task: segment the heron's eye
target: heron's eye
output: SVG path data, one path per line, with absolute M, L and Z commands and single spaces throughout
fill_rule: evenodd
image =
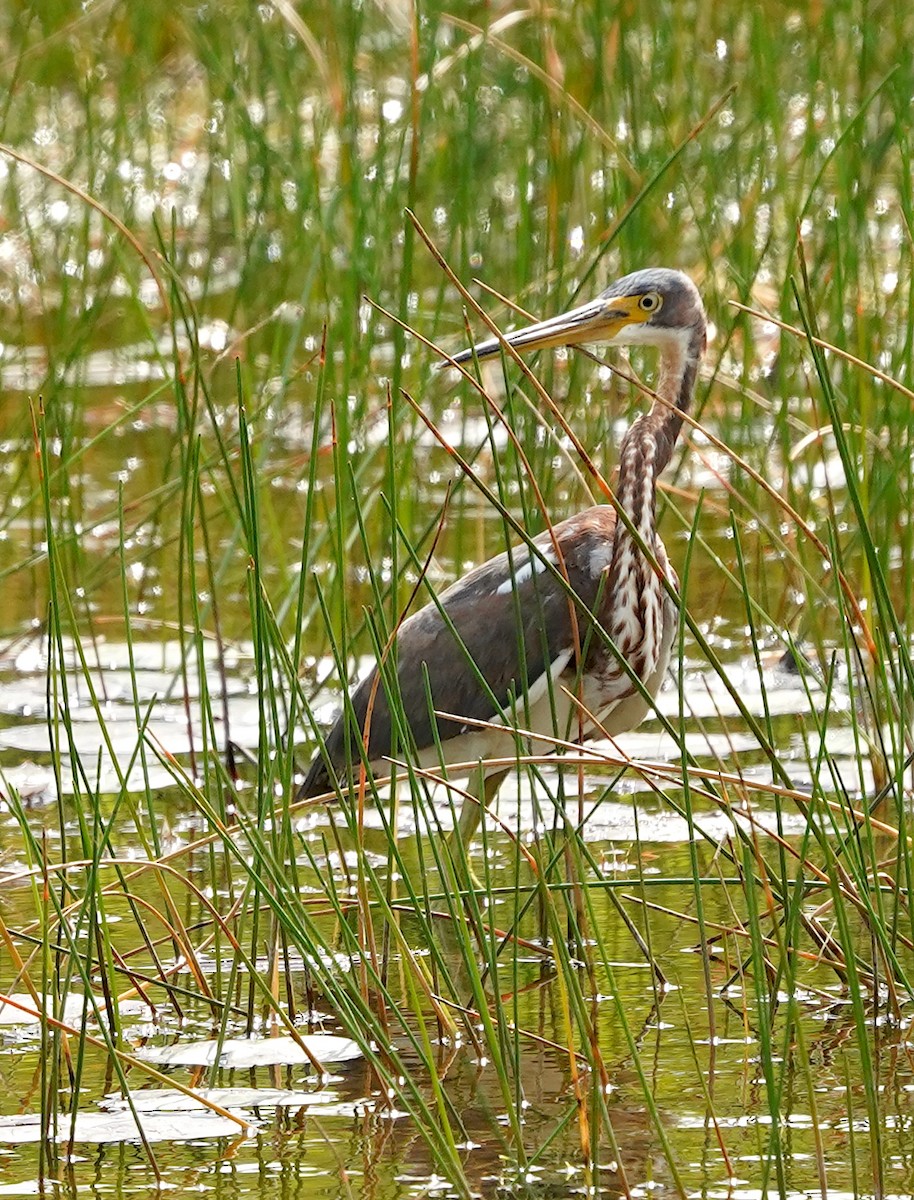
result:
M 642 311 L 649 312 L 655 312 L 662 306 L 662 298 L 657 292 L 651 292 L 642 296 L 639 301 L 639 306 Z

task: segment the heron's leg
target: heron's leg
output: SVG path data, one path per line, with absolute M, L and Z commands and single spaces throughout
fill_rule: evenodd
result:
M 467 788 L 469 795 L 465 798 L 454 830 L 450 836 L 449 842 L 453 848 L 455 838 L 459 840 L 467 852 L 469 844 L 479 826 L 483 810 L 494 798 L 503 781 L 509 772 L 509 768 L 503 768 L 483 776 L 481 770 L 471 777 Z

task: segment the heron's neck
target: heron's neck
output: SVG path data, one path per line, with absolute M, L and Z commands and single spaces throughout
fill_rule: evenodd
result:
M 656 398 L 649 411 L 638 417 L 627 432 L 620 447 L 620 463 L 617 499 L 634 526 L 650 546 L 653 538 L 657 477 L 669 463 L 675 442 L 682 425 L 682 414 L 688 410 L 691 401 L 703 346 L 703 331 L 695 331 L 691 338 L 672 338 L 662 349 Z M 620 535 L 625 532 L 620 525 Z
M 704 330 L 696 330 L 690 339 L 671 340 L 662 348 L 661 365 L 655 400 L 649 411 L 638 417 L 624 437 L 620 450 L 620 471 L 616 494 L 619 507 L 629 520 L 616 522 L 608 579 L 605 626 L 619 657 L 608 657 L 604 670 L 607 684 L 628 692 L 633 689 L 620 659 L 646 683 L 660 663 L 663 629 L 664 592 L 660 580 L 641 548 L 646 545 L 659 560 L 662 571 L 666 569 L 666 557 L 655 530 L 656 478 L 669 462 L 682 422 L 682 416 L 690 404 L 704 342 Z

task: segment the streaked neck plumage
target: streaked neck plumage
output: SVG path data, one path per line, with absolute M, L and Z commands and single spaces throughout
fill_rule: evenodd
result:
M 660 340 L 660 368 L 655 399 L 649 410 L 636 419 L 624 437 L 620 449 L 620 466 L 616 498 L 637 536 L 620 516 L 616 523 L 608 583 L 608 613 L 607 630 L 620 655 L 643 681 L 648 678 L 658 665 L 662 635 L 663 585 L 640 547 L 644 544 L 658 557 L 660 567 L 666 569 L 666 557 L 655 530 L 656 479 L 668 464 L 682 424 L 682 415 L 689 408 L 705 343 L 705 328 L 703 320 L 686 330 L 669 330 Z M 608 672 L 622 684 L 628 677 L 618 660 L 608 663 Z

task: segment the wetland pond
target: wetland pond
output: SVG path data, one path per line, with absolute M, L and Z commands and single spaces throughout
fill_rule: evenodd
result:
M 488 32 L 432 5 L 293 3 L 12 7 L 0 19 L 8 91 L 2 115 L 0 285 L 0 1196 L 203 1194 L 237 1197 L 701 1196 L 709 1200 L 914 1195 L 911 854 L 914 538 L 911 504 L 912 379 L 910 65 L 894 61 L 914 33 L 907 6 L 886 6 L 884 22 L 850 0 L 787 15 L 774 6 L 658 4 L 650 24 L 629 5 L 571 4 L 564 13 L 485 6 Z M 666 262 L 696 278 L 712 327 L 693 411 L 659 491 L 658 522 L 686 602 L 669 672 L 651 716 L 634 732 L 512 770 L 464 863 L 444 851 L 460 795 L 398 765 L 397 803 L 369 783 L 346 803 L 295 803 L 296 783 L 352 680 L 378 659 L 402 614 L 488 557 L 601 497 L 587 454 L 611 483 L 620 439 L 657 371 L 649 350 L 597 361 L 559 349 L 532 363 L 555 409 L 515 365 L 485 367 L 477 387 L 438 367 L 433 343 L 452 350 L 485 328 L 427 243 L 432 241 L 466 286 L 478 276 L 540 317 L 561 311 L 632 268 Z M 504 328 L 520 319 L 478 287 L 474 293 Z
M 140 1122 L 167 1187 L 261 1195 L 339 1196 L 343 1180 L 364 1195 L 454 1195 L 410 1114 L 385 1092 L 295 946 L 271 947 L 267 930 L 251 926 L 250 878 L 206 837 L 212 828 L 155 746 L 202 779 L 211 739 L 257 755 L 262 716 L 253 645 L 241 636 L 191 649 L 176 638 L 147 639 L 139 618 L 128 642 L 100 623 L 91 640 L 50 642 L 40 629 L 7 640 L 0 666 L 0 737 L 4 783 L 22 798 L 2 815 L 3 920 L 25 959 L 41 940 L 42 917 L 35 893 L 42 861 L 85 863 L 87 845 L 104 834 L 124 873 L 145 854 L 173 864 L 186 884 L 171 889 L 175 920 L 196 948 L 190 965 L 158 923 L 138 937 L 136 903 L 162 914 L 162 883 L 148 875 L 112 891 L 102 914 L 71 908 L 69 937 L 51 936 L 53 953 L 94 956 L 87 921 L 103 919 L 124 971 L 117 997 L 120 1046 L 166 1073 L 159 1081 L 129 1071 L 135 1112 L 123 1100 L 103 1046 L 85 1046 L 77 1118 L 61 1077 L 55 1151 L 42 1161 L 53 1176 L 106 1193 L 131 1194 L 149 1187 L 150 1168 L 135 1127 Z M 838 1193 L 853 1192 L 852 1157 L 874 1152 L 865 1114 L 849 1111 L 848 1098 L 865 1090 L 854 1040 L 854 1008 L 841 975 L 814 963 L 770 1004 L 768 1039 L 759 1036 L 756 984 L 749 984 L 737 830 L 764 839 L 768 830 L 795 852 L 810 834 L 803 808 L 750 789 L 771 780 L 771 767 L 733 697 L 770 731 L 796 790 L 813 792 L 815 766 L 827 763 L 830 794 L 850 798 L 873 792 L 873 781 L 859 751 L 848 679 L 831 681 L 823 743 L 811 748 L 809 730 L 826 685 L 775 642 L 747 655 L 745 616 L 720 611 L 704 630 L 728 683 L 688 646 L 660 695 L 659 713 L 613 747 L 603 744 L 583 775 L 565 771 L 565 804 L 575 812 L 582 795 L 599 957 L 613 974 L 573 961 L 599 1037 L 611 1139 L 595 1172 L 606 1194 L 676 1186 L 664 1160 L 669 1148 L 688 1190 L 709 1196 L 753 1195 L 778 1156 L 792 1195 L 815 1189 L 823 1161 Z M 568 1116 L 576 1085 L 568 1063 L 566 1019 L 542 917 L 530 903 L 531 879 L 517 865 L 517 843 L 552 825 L 559 774 L 548 766 L 503 787 L 496 824 L 485 831 L 486 921 L 517 936 L 498 946 L 498 982 L 518 1045 L 511 1090 L 532 1163 L 517 1165 L 500 1072 L 481 1047 L 443 1031 L 433 1057 L 447 1090 L 467 1179 L 484 1194 L 578 1195 L 594 1184 L 580 1164 L 580 1129 Z M 440 790 L 433 811 L 402 805 L 398 863 L 392 863 L 385 820 L 369 802 L 358 852 L 330 838 L 330 811 L 321 805 L 288 815 L 300 895 L 323 896 L 330 873 L 342 899 L 357 893 L 360 854 L 370 862 L 381 890 L 404 869 L 430 913 L 443 906 L 427 840 L 452 819 Z M 0 1009 L 5 1103 L 0 1129 L 5 1194 L 27 1193 L 42 1163 L 40 1100 L 59 1033 L 11 1006 Z M 900 1194 L 914 1184 L 908 1022 L 878 1019 L 878 1001 L 872 1012 L 880 1062 L 880 1152 Z M 323 1078 L 250 992 L 249 966 L 267 977 L 280 965 L 280 1002 L 326 1068 Z M 94 986 L 97 1014 L 87 1011 L 78 970 L 47 974 L 71 985 L 53 1011 L 64 1026 L 98 1031 L 107 1000 Z M 693 762 L 731 777 L 731 795 L 714 804 L 697 785 L 686 810 L 677 777 L 685 749 Z M 341 930 L 341 904 L 315 910 L 325 955 L 349 975 L 360 960 Z M 319 658 L 306 667 L 318 718 L 326 719 L 339 703 L 331 662 Z M 427 926 L 414 925 L 403 885 L 397 910 L 411 954 L 429 958 Z M 670 779 L 613 770 L 598 753 L 671 767 Z M 766 1054 L 783 1085 L 775 1151 L 766 1086 Z M 399 1063 L 427 1091 L 428 1065 L 399 1032 Z M 211 920 L 215 903 L 252 956 L 242 964 Z M 201 1089 L 231 1115 L 211 1112 L 168 1086 L 170 1078 Z M 131 452 L 146 465 L 158 454 L 159 429 L 131 437 Z M 89 575 L 112 553 L 96 526 L 97 548 L 82 547 Z M 441 471 L 440 450 L 415 451 L 423 482 Z M 27 1009 L 34 1004 L 5 958 L 5 985 Z M 85 900 L 78 882 L 60 876 L 60 905 Z M 433 509 L 442 503 L 441 487 L 422 482 L 417 500 Z M 80 479 L 86 493 L 111 494 L 111 475 Z M 460 951 L 441 931 L 441 949 L 458 977 Z M 65 722 L 48 719 L 54 695 L 66 687 Z M 297 448 L 277 435 L 271 453 L 287 461 Z M 683 471 L 679 486 L 694 488 L 700 462 Z M 170 601 L 164 586 L 150 609 L 164 615 Z M 60 756 L 50 754 L 50 737 L 67 739 Z M 314 743 L 299 732 L 301 762 Z M 220 693 L 200 699 L 201 678 Z M 457 569 L 440 548 L 442 573 Z M 657 1115 L 645 1105 L 645 1074 Z M 687 539 L 667 537 L 674 556 Z M 388 970 L 403 970 L 392 948 Z

